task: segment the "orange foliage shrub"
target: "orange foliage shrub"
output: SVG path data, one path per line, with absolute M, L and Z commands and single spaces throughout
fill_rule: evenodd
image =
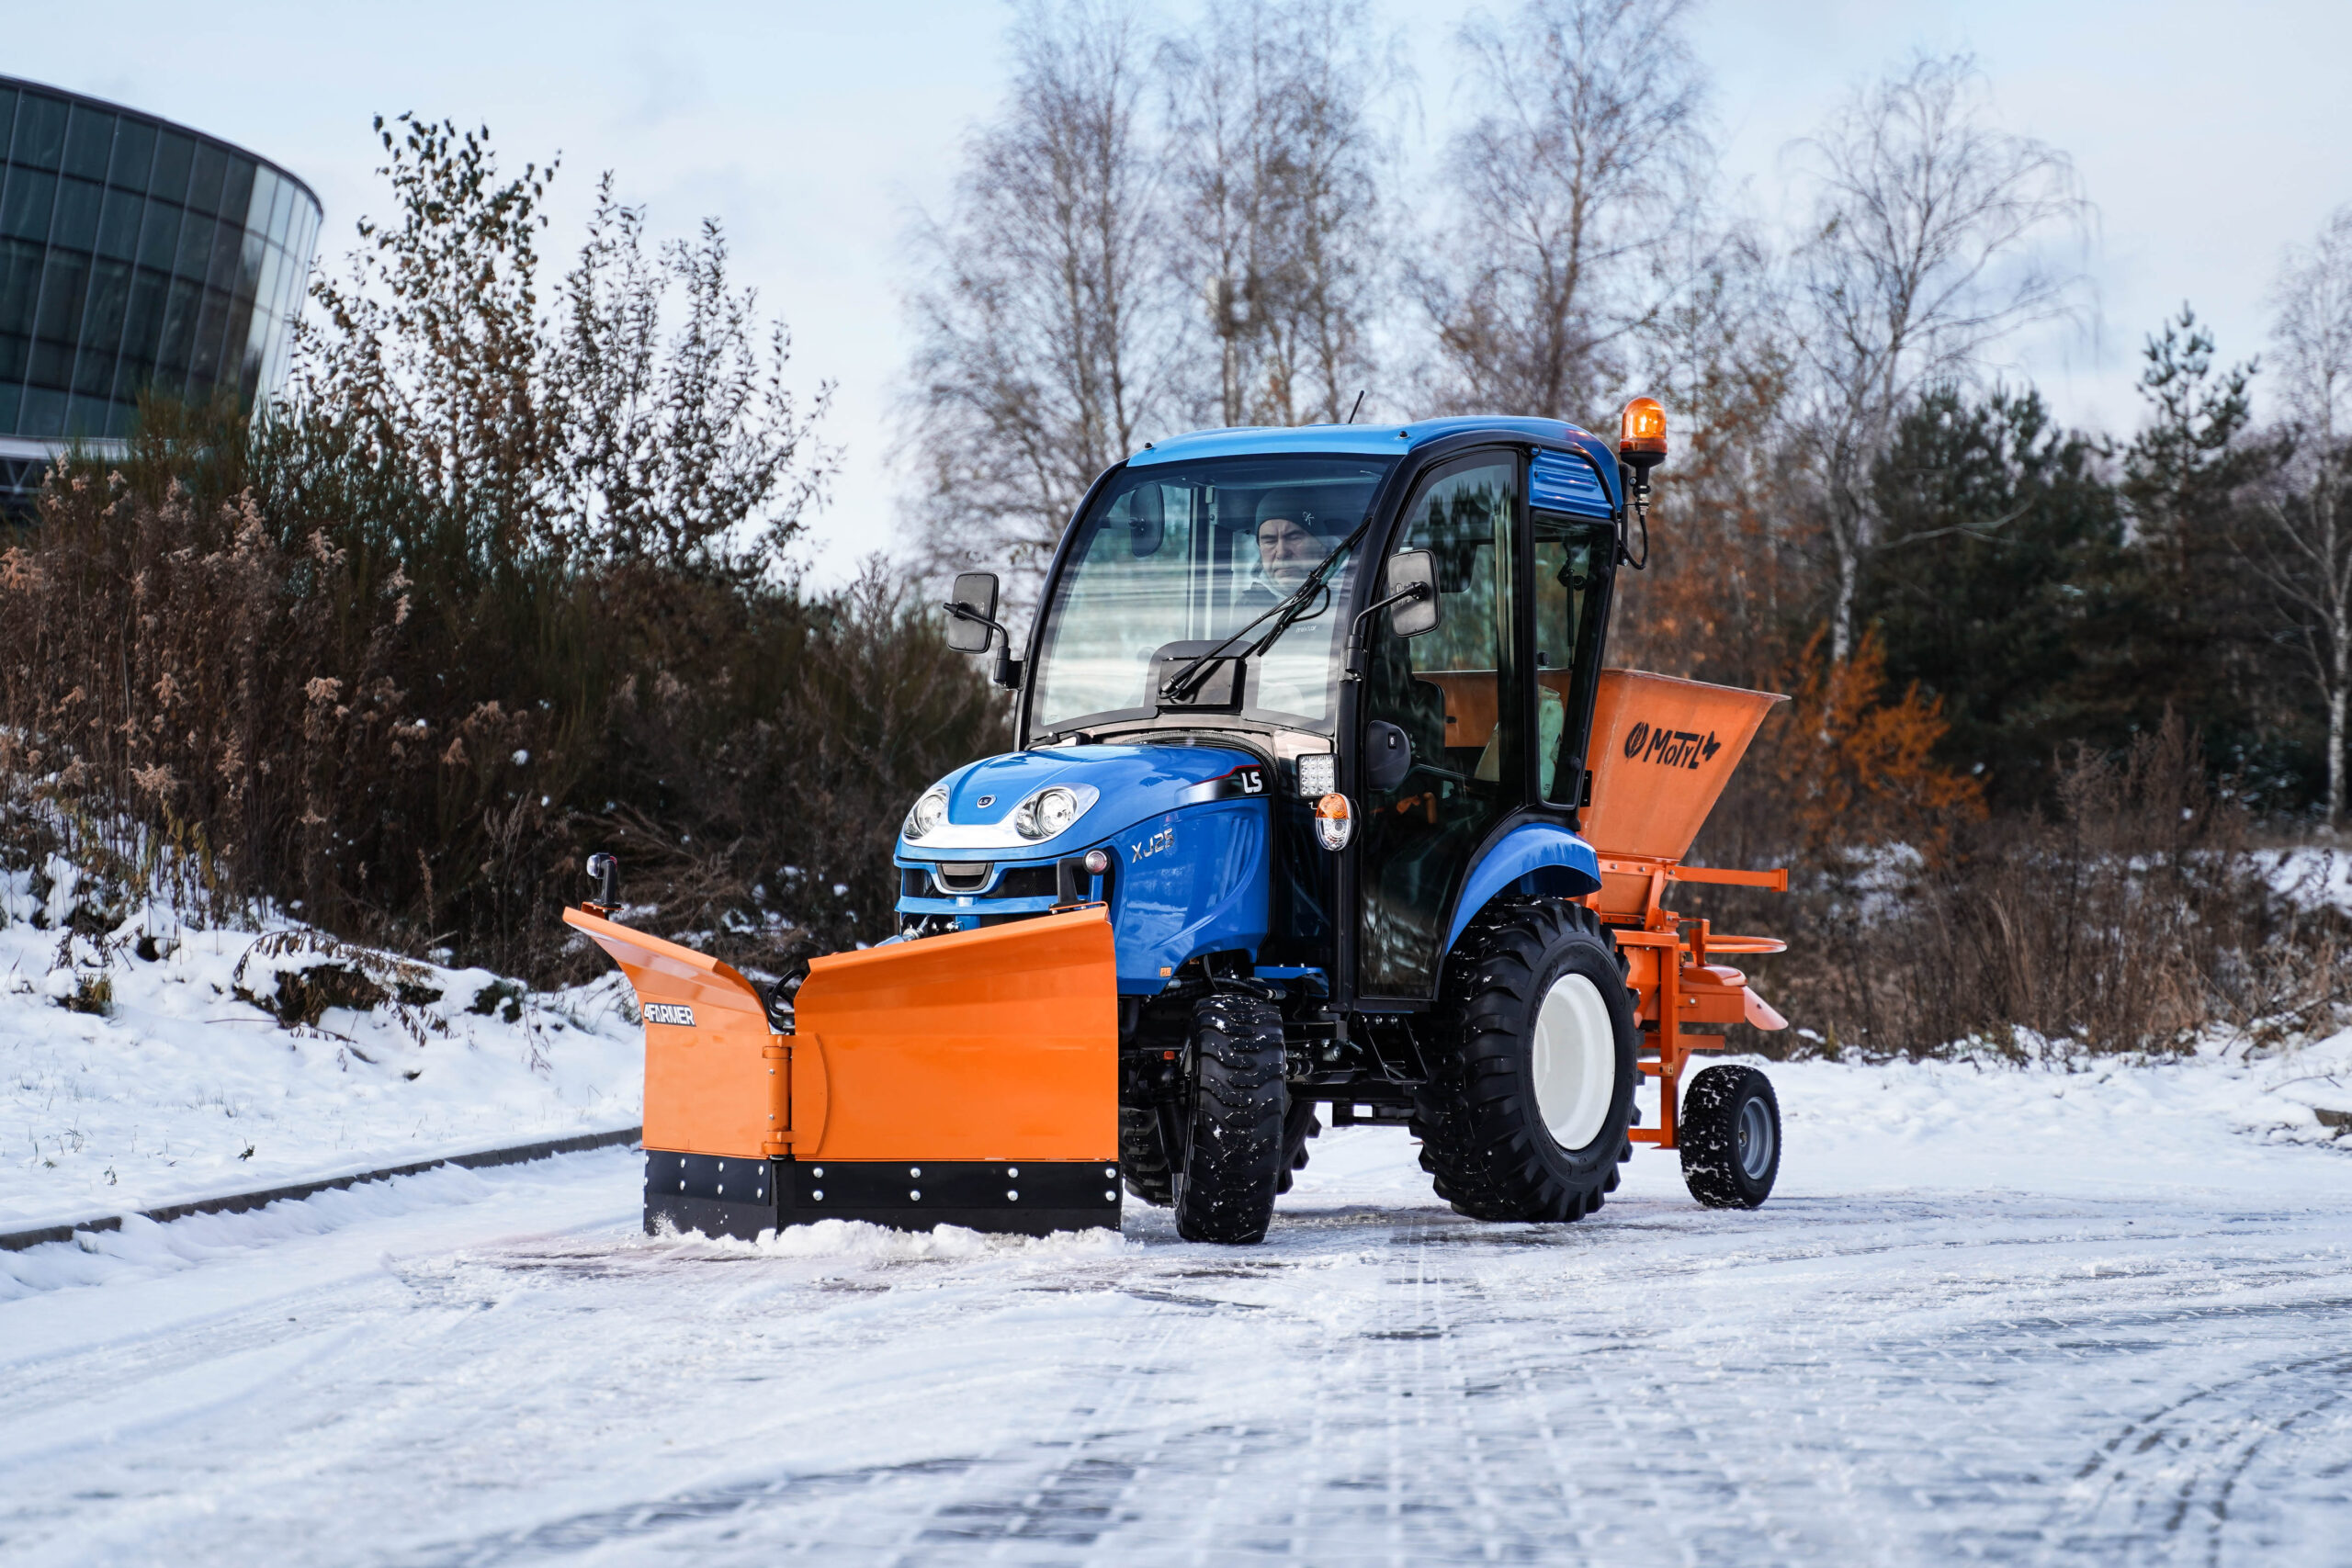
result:
M 1883 648 L 1872 631 L 1864 635 L 1850 659 L 1840 665 L 1826 657 L 1824 636 L 1817 632 L 1800 654 L 1794 703 L 1758 761 L 1770 784 L 1795 855 L 1817 865 L 1856 848 L 1905 842 L 1934 864 L 1948 857 L 1956 829 L 1984 820 L 1986 809 L 1981 783 L 1936 761 L 1933 751 L 1948 729 L 1939 699 L 1921 695 L 1915 682 L 1896 696 L 1886 693 Z

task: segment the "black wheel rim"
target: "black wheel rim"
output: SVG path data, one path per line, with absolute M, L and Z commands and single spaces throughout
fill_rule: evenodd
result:
M 1771 1168 L 1775 1153 L 1775 1134 L 1769 1108 L 1760 1097 L 1750 1096 L 1742 1101 L 1737 1115 L 1736 1132 L 1737 1161 L 1744 1175 L 1751 1181 L 1761 1181 Z

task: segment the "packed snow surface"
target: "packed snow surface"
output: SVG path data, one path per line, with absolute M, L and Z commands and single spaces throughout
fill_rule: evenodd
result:
M 0 1559 L 52 1563 L 1212 1563 L 1260 1562 L 2343 1563 L 2352 1528 L 2352 1153 L 2279 1085 L 2293 1066 L 2211 1060 L 2081 1073 L 1953 1066 L 1774 1066 L 1787 1131 L 1780 1192 L 1758 1212 L 1702 1211 L 1684 1194 L 1673 1156 L 1638 1151 L 1606 1210 L 1578 1225 L 1478 1224 L 1437 1204 L 1400 1130 L 1328 1132 L 1261 1247 L 1182 1245 L 1163 1212 L 1131 1206 L 1124 1231 L 1014 1240 L 828 1223 L 753 1245 L 639 1235 L 639 1160 L 618 1149 L 476 1173 L 447 1169 L 242 1214 L 145 1225 L 0 1258 Z
M 88 940 L 33 928 L 19 907 L 0 931 L 0 1233 L 397 1165 L 470 1150 L 630 1126 L 641 1121 L 642 1040 L 620 975 L 573 992 L 537 997 L 487 971 L 400 964 L 284 925 L 267 932 L 185 930 L 157 911 L 141 916 L 164 932 L 141 959 L 134 941 L 148 932 L 125 928 L 102 967 Z M 239 995 L 277 1001 L 280 976 L 360 965 L 386 983 L 380 1006 L 326 1009 L 314 1022 L 288 1021 Z M 110 994 L 103 1011 L 70 1011 L 63 1001 L 102 978 Z M 24 874 L 0 873 L 0 900 L 29 901 L 6 886 Z

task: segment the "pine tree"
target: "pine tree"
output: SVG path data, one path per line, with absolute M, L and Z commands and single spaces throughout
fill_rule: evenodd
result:
M 1886 533 L 1864 581 L 1862 612 L 1883 641 L 1888 678 L 1939 696 L 1949 728 L 1938 749 L 1945 761 L 1976 773 L 2000 805 L 2027 805 L 2046 795 L 2049 765 L 2063 741 L 2113 728 L 2111 716 L 2084 712 L 2064 698 L 2064 688 L 2081 664 L 2090 607 L 2082 587 L 2121 543 L 2122 525 L 2114 491 L 2099 471 L 2098 447 L 2084 434 L 2057 427 L 2039 393 L 1996 390 L 1977 402 L 1946 387 L 1932 391 L 1904 418 L 1873 476 L 1872 501 Z
M 2254 582 L 2233 542 L 2254 525 L 2246 492 L 2276 466 L 2277 450 L 2252 434 L 2251 386 L 2257 364 L 2220 365 L 2214 338 L 2186 304 L 2180 315 L 2147 340 L 2140 388 L 2152 417 L 2122 453 L 2120 490 L 2127 519 L 2126 548 L 2090 590 L 2098 601 L 2076 697 L 2086 705 L 2122 716 L 2134 732 L 2152 733 L 2170 708 L 2204 738 L 2209 753 L 2226 772 L 2277 771 L 2287 759 L 2278 739 L 2296 725 L 2297 708 L 2276 677 L 2279 658 Z

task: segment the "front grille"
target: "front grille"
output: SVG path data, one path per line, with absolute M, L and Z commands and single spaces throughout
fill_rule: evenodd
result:
M 1014 898 L 1055 896 L 1058 890 L 1055 867 L 1051 864 L 1008 868 L 992 896 L 997 897 Z
M 901 897 L 915 898 L 975 895 L 987 882 L 993 863 L 940 863 L 927 870 L 920 867 L 901 868 Z M 1054 863 L 1006 867 L 996 886 L 978 896 L 986 899 L 1014 899 L 1056 897 L 1059 889 Z

